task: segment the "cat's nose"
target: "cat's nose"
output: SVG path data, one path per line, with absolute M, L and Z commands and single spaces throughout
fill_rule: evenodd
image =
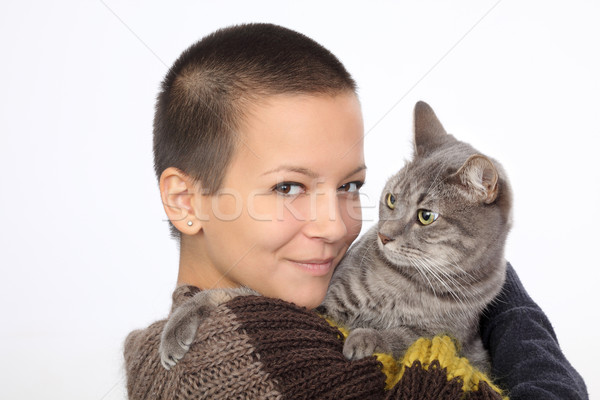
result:
M 389 242 L 393 241 L 393 239 L 383 234 L 378 232 L 378 235 L 383 245 L 387 244 Z

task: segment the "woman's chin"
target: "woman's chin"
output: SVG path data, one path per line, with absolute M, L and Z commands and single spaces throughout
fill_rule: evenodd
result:
M 292 303 L 298 306 L 307 308 L 308 309 L 314 309 L 318 307 L 322 302 L 325 297 L 327 288 L 320 290 L 314 289 L 304 292 L 295 293 L 289 296 L 286 296 L 281 299 Z

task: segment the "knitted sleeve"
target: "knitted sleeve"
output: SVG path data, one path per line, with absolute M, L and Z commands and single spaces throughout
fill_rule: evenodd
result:
M 416 342 L 403 360 L 389 360 L 383 355 L 352 361 L 345 359 L 342 352 L 344 336 L 341 332 L 315 313 L 280 300 L 256 296 L 245 296 L 236 298 L 216 308 L 200 325 L 197 336 L 188 353 L 169 372 L 162 367 L 158 351 L 161 333 L 166 320 L 159 321 L 142 330 L 132 332 L 126 339 L 124 353 L 129 399 L 289 399 L 384 400 L 417 398 L 424 399 L 501 399 L 500 395 L 479 375 L 475 374 L 465 361 L 457 357 L 456 350 L 446 337 Z M 199 290 L 189 286 L 178 288 L 174 294 L 174 305 Z
M 547 317 L 536 303 L 529 297 L 512 266 L 508 264 L 506 282 L 500 295 L 485 312 L 480 325 L 481 333 L 484 345 L 490 353 L 492 364 L 492 374 L 498 383 L 506 389 L 512 400 L 526 399 L 531 400 L 542 399 L 547 400 L 588 399 L 586 387 L 582 378 L 566 359 L 560 348 L 554 331 Z

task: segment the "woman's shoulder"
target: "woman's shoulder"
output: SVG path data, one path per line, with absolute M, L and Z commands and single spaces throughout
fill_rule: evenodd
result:
M 129 399 L 166 398 L 187 398 L 177 393 L 193 393 L 193 398 L 284 398 L 304 391 L 320 398 L 344 398 L 343 392 L 366 399 L 380 397 L 385 379 L 376 360 L 371 358 L 351 363 L 342 355 L 343 339 L 339 331 L 313 312 L 281 300 L 257 296 L 246 296 L 235 298 L 215 308 L 200 324 L 197 335 L 188 352 L 169 372 L 160 364 L 159 347 L 162 330 L 167 320 L 157 321 L 146 328 L 130 333 L 126 340 L 124 349 Z M 177 288 L 173 295 L 173 309 L 192 297 L 200 290 L 188 286 Z

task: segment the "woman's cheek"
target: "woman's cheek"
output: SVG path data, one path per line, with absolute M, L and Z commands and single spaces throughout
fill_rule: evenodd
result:
M 362 225 L 362 210 L 360 198 L 358 195 L 340 201 L 340 212 L 348 233 L 348 237 L 350 242 L 354 241 L 360 232 Z

